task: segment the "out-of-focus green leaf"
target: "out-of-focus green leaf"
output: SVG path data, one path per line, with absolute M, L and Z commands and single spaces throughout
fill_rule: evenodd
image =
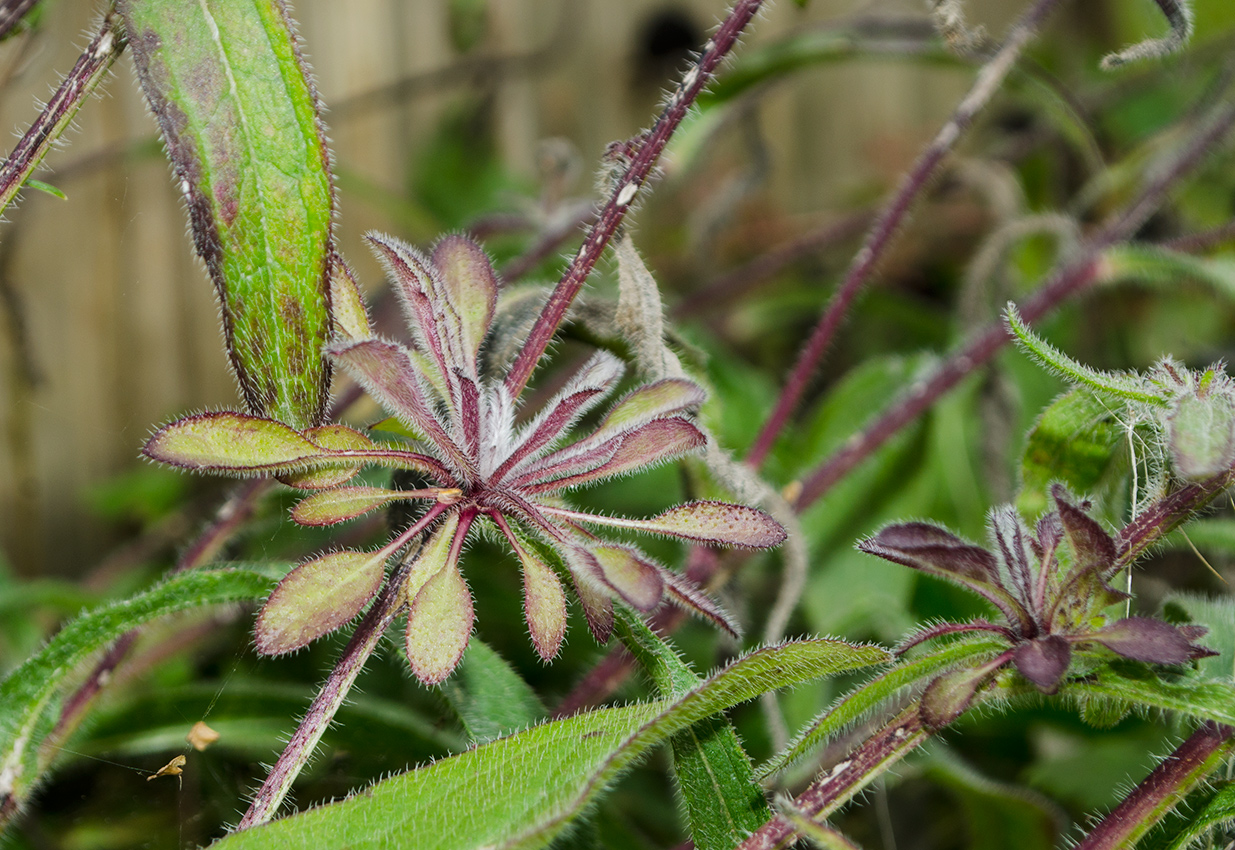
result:
M 538 696 L 508 663 L 485 643 L 473 637 L 455 674 L 442 685 L 442 694 L 450 704 L 473 742 L 484 743 L 516 731 L 527 728 L 544 719 L 546 712 Z
M 979 774 L 971 768 L 937 749 L 926 762 L 924 775 L 954 792 L 959 801 L 968 825 L 968 850 L 1053 850 L 1062 825 L 1060 814 L 1046 799 L 1024 789 L 996 782 Z
M 332 846 L 375 848 L 397 843 L 429 850 L 440 848 L 529 848 L 546 846 L 619 775 L 644 753 L 671 735 L 729 707 L 770 690 L 875 663 L 885 656 L 881 649 L 851 646 L 838 641 L 810 640 L 757 650 L 730 665 L 681 698 L 592 711 L 535 727 L 378 784 L 352 798 L 227 837 L 215 845 L 220 850 L 240 850 L 278 845 L 286 850 Z M 517 793 L 512 793 L 511 776 L 519 777 Z
M 119 4 L 146 99 L 158 120 L 179 187 L 188 207 L 195 244 L 215 284 L 220 299 L 229 354 L 250 412 L 276 418 L 300 429 L 322 423 L 328 399 L 329 372 L 321 352 L 331 333 L 328 299 L 332 245 L 333 199 L 327 152 L 314 94 L 295 43 L 285 5 L 279 0 L 183 3 L 170 0 L 123 0 Z
M 1022 516 L 1034 520 L 1049 507 L 1049 488 L 1051 483 L 1062 481 L 1075 492 L 1091 496 L 1112 492 L 1122 484 L 1123 465 L 1119 462 L 1126 457 L 1127 430 L 1110 405 L 1085 388 L 1076 388 L 1060 397 L 1043 412 L 1028 436 L 1021 464 L 1022 488 L 1016 504 Z
M 206 605 L 257 599 L 268 594 L 273 583 L 263 575 L 237 570 L 185 572 L 138 596 L 90 612 L 67 624 L 43 649 L 9 674 L 0 684 L 0 801 L 11 795 L 21 798 L 29 791 L 44 766 L 38 746 L 50 713 L 49 705 L 70 674 L 93 653 L 104 648 L 126 632 L 156 618 Z

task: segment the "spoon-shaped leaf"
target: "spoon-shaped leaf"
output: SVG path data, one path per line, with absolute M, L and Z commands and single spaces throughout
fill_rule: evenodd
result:
M 350 621 L 377 592 L 382 580 L 387 552 L 381 549 L 377 552 L 343 551 L 327 554 L 300 565 L 285 576 L 271 595 L 258 618 L 255 633 L 257 650 L 266 655 L 281 655 L 301 648 Z

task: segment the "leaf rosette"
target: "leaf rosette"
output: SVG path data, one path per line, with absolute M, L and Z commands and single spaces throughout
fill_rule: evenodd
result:
M 539 412 L 519 425 L 518 406 L 501 381 L 486 380 L 478 363 L 495 314 L 500 284 L 483 249 L 461 236 L 447 236 L 427 255 L 393 238 L 371 233 L 370 240 L 393 280 L 410 331 L 411 345 L 379 338 L 352 320 L 326 349 L 327 355 L 390 412 L 411 439 L 395 448 L 338 424 L 300 431 L 273 420 L 225 411 L 182 418 L 156 432 L 143 450 L 149 458 L 188 469 L 238 475 L 276 475 L 288 484 L 315 491 L 293 508 L 292 519 L 304 525 L 331 525 L 404 500 L 423 506 L 415 521 L 375 552 L 330 552 L 299 565 L 282 580 L 257 619 L 257 648 L 270 656 L 293 651 L 352 620 L 381 589 L 385 565 L 394 558 L 412 559 L 401 594 L 407 609 L 406 649 L 413 671 L 425 684 L 439 683 L 455 669 L 467 645 L 475 618 L 470 593 L 459 567 L 466 539 L 480 525 L 491 525 L 506 541 L 522 568 L 525 618 L 536 650 L 545 661 L 557 656 L 567 625 L 565 578 L 582 606 L 592 634 L 603 643 L 612 634 L 615 601 L 646 614 L 668 601 L 736 633 L 735 621 L 701 589 L 631 545 L 604 541 L 591 528 L 611 527 L 717 545 L 764 548 L 781 544 L 786 532 L 774 519 L 752 507 L 710 500 L 685 503 L 646 520 L 609 516 L 573 510 L 563 498 L 569 490 L 637 472 L 701 449 L 706 439 L 690 419 L 705 393 L 688 379 L 667 379 L 640 386 L 616 401 L 591 433 L 575 436 L 577 422 L 612 396 L 624 373 L 624 363 L 611 353 L 597 351 Z M 366 464 L 413 471 L 428 484 L 412 491 L 346 484 Z
M 1117 542 L 1086 511 L 1088 503 L 1074 504 L 1060 485 L 1052 487 L 1053 510 L 1042 515 L 1031 532 L 1011 505 L 994 510 L 990 519 L 991 550 L 972 544 L 938 526 L 919 522 L 891 525 L 857 545 L 862 551 L 957 584 L 984 598 L 999 614 L 995 621 L 981 619 L 966 623 L 940 623 L 917 633 L 900 648 L 902 652 L 931 639 L 967 632 L 995 634 L 1006 646 L 984 660 L 942 673 L 927 686 L 921 701 L 923 721 L 932 728 L 947 725 L 971 705 L 977 692 L 1009 665 L 1041 692 L 1051 694 L 1058 691 L 1078 653 L 1109 653 L 1149 664 L 1178 665 L 1215 653 L 1195 644 L 1207 629 L 1190 625 L 1176 626 L 1157 619 L 1135 616 L 1112 619 L 1107 608 L 1130 597 L 1108 583 L 1123 566 Z

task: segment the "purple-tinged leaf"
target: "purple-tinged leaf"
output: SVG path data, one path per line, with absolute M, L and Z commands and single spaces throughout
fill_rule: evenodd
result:
M 432 370 L 439 374 L 447 391 L 444 397 L 450 409 L 457 410 L 458 401 L 453 383 L 456 369 L 475 377 L 475 360 L 466 356 L 458 336 L 459 330 L 457 322 L 447 315 L 448 308 L 441 293 L 445 286 L 439 272 L 425 255 L 400 240 L 371 231 L 367 237 L 393 279 L 414 339 L 433 364 Z
M 942 636 L 971 632 L 986 632 L 998 635 L 1010 642 L 1015 642 L 1018 638 L 1009 628 L 991 623 L 983 619 L 978 619 L 965 623 L 943 622 L 923 628 L 904 639 L 896 646 L 895 653 L 899 657 L 915 646 Z
M 989 662 L 974 668 L 967 667 L 944 673 L 929 684 L 920 700 L 920 716 L 925 726 L 934 729 L 942 728 L 954 721 L 970 707 L 979 688 L 988 681 L 993 674 L 1008 661 L 1012 654 L 1010 649 Z
M 984 549 L 973 545 L 939 527 L 927 523 L 914 522 L 887 526 L 873 537 L 857 543 L 859 550 L 934 576 L 955 582 L 984 597 L 1003 613 L 1009 622 L 1025 629 L 1032 628 L 1032 618 L 1024 606 L 999 583 L 997 563 L 993 555 Z
M 624 370 L 624 364 L 616 356 L 600 350 L 574 375 L 546 406 L 544 410 L 518 436 L 519 447 L 502 463 L 495 474 L 500 476 L 548 448 L 565 436 L 577 419 L 602 400 L 620 380 Z
M 316 97 L 302 61 L 284 2 L 220 3 L 124 2 L 120 3 L 134 64 L 152 113 L 156 116 L 188 212 L 196 248 L 217 289 L 229 355 L 249 410 L 303 428 L 323 422 L 328 400 L 329 370 L 320 352 L 332 329 L 328 302 L 334 208 L 328 155 Z
M 474 364 L 492 322 L 497 302 L 498 284 L 491 262 L 481 247 L 464 237 L 450 234 L 437 243 L 432 256 L 432 263 L 439 270 L 443 285 L 442 293 L 459 328 L 458 333 L 464 354 Z M 470 374 L 476 377 L 474 365 Z
M 652 420 L 686 412 L 699 407 L 706 399 L 706 394 L 699 386 L 685 379 L 664 379 L 635 389 L 617 402 L 588 441 L 600 442 L 631 430 Z
M 378 402 L 420 432 L 459 471 L 475 474 L 471 461 L 433 413 L 417 376 L 417 371 L 407 350 L 394 343 L 378 340 L 365 340 L 360 342 L 336 344 L 327 348 L 328 353 L 359 381 Z
M 474 610 L 471 596 L 466 584 L 458 570 L 457 562 L 451 562 L 428 579 L 412 599 L 407 616 L 406 649 L 413 673 L 425 685 L 435 685 L 445 680 L 458 664 L 468 644 L 474 621 Z
M 147 442 L 141 453 L 150 459 L 187 469 L 244 474 L 298 470 L 329 463 L 331 453 L 282 422 L 233 412 L 219 412 L 189 416 L 160 428 Z
M 730 613 L 723 608 L 705 592 L 682 575 L 667 569 L 662 575 L 665 585 L 666 598 L 674 604 L 695 615 L 709 620 L 715 625 L 727 632 L 736 639 L 740 639 L 741 633 L 740 626 Z
M 531 493 L 544 493 L 631 473 L 637 470 L 651 467 L 701 447 L 706 443 L 706 437 L 692 424 L 678 417 L 654 420 L 622 437 L 612 457 L 606 462 L 592 470 L 564 477 L 558 477 L 554 466 L 548 463 L 535 474 L 536 481 L 525 488 Z M 550 455 L 544 460 L 548 461 L 555 456 Z
M 1034 572 L 1032 565 L 1034 559 L 1029 547 L 1029 537 L 1019 516 L 1014 508 L 1008 505 L 992 511 L 991 522 L 992 535 L 998 545 L 1008 583 L 1026 609 L 1031 606 Z
M 614 623 L 614 613 L 612 600 L 602 587 L 599 581 L 588 574 L 583 574 L 572 566 L 571 573 L 576 595 L 582 605 L 589 629 L 598 643 L 605 644 L 611 639 Z
M 1093 572 L 1109 578 L 1109 571 L 1116 563 L 1117 547 L 1113 538 L 1094 520 L 1067 499 L 1066 492 L 1062 486 L 1056 484 L 1051 490 L 1063 530 L 1072 551 L 1073 559 L 1069 577 L 1082 572 Z
M 760 510 L 746 506 L 716 501 L 696 501 L 674 507 L 651 519 L 633 519 L 592 514 L 551 507 L 541 507 L 547 513 L 584 523 L 623 528 L 708 543 L 749 548 L 770 548 L 780 545 L 787 536 L 785 529 L 774 519 Z
M 280 655 L 299 649 L 350 621 L 377 592 L 382 580 L 387 552 L 340 551 L 322 556 L 300 565 L 285 576 L 268 599 L 258 618 L 255 631 L 257 651 L 265 655 Z
M 458 427 L 460 442 L 471 457 L 477 457 L 480 452 L 480 443 L 482 431 L 481 390 L 478 381 L 456 370 L 455 383 L 459 391 Z
M 332 329 L 335 339 L 356 340 L 372 337 L 374 334 L 362 294 L 351 269 L 342 257 L 336 253 L 332 259 L 330 282 L 330 311 L 332 319 Z
M 567 627 L 567 615 L 564 592 L 558 578 L 546 563 L 513 538 L 511 543 L 522 565 L 525 618 L 535 647 L 542 660 L 549 661 L 557 655 Z
M 400 499 L 432 498 L 430 491 L 404 491 L 365 486 L 339 488 L 318 492 L 300 501 L 291 512 L 292 520 L 303 526 L 326 526 L 350 520 Z
M 379 447 L 360 432 L 340 424 L 330 424 L 304 430 L 302 435 L 321 447 L 335 451 L 378 451 Z M 340 465 L 283 475 L 278 478 L 284 484 L 302 489 L 323 490 L 342 484 L 351 479 L 363 469 L 363 462 L 349 465 Z
M 1201 647 L 1193 646 L 1188 637 L 1176 627 L 1163 621 L 1150 618 L 1131 617 L 1122 619 L 1083 638 L 1099 643 L 1123 657 L 1148 663 L 1177 665 L 1213 653 Z
M 1014 651 L 1013 662 L 1020 673 L 1044 693 L 1051 694 L 1055 693 L 1070 663 L 1072 654 L 1071 646 L 1067 640 L 1057 635 L 1047 635 L 1036 639 L 1020 643 Z
M 645 612 L 655 609 L 662 600 L 664 589 L 662 569 L 633 548 L 610 544 L 589 546 L 585 553 L 591 557 L 588 564 L 602 581 L 611 588 L 627 603 L 638 610 Z

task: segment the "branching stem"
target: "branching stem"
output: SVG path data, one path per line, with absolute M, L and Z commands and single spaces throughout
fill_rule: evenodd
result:
M 1037 321 L 1064 301 L 1082 291 L 1101 274 L 1101 254 L 1107 248 L 1131 237 L 1161 204 L 1172 187 L 1199 164 L 1227 135 L 1235 123 L 1235 106 L 1225 103 L 1207 120 L 1169 164 L 1157 171 L 1137 197 L 1081 247 L 1076 259 L 1065 265 L 1017 309 L 1026 322 Z M 809 507 L 902 428 L 931 406 L 936 400 L 992 357 L 1012 339 L 1002 322 L 995 322 L 983 329 L 965 346 L 942 363 L 932 376 L 917 384 L 860 433 L 855 435 L 820 465 L 804 482 L 796 507 L 800 511 Z
M 881 211 L 802 351 L 772 411 L 747 456 L 747 463 L 756 468 L 760 467 L 797 407 L 853 301 L 868 281 L 918 197 L 930 183 L 944 159 L 979 113 L 999 89 L 1022 51 L 1060 0 L 1037 0 L 1011 28 L 1001 48 L 980 70 L 974 85 L 948 121 L 922 153 L 893 196 Z

